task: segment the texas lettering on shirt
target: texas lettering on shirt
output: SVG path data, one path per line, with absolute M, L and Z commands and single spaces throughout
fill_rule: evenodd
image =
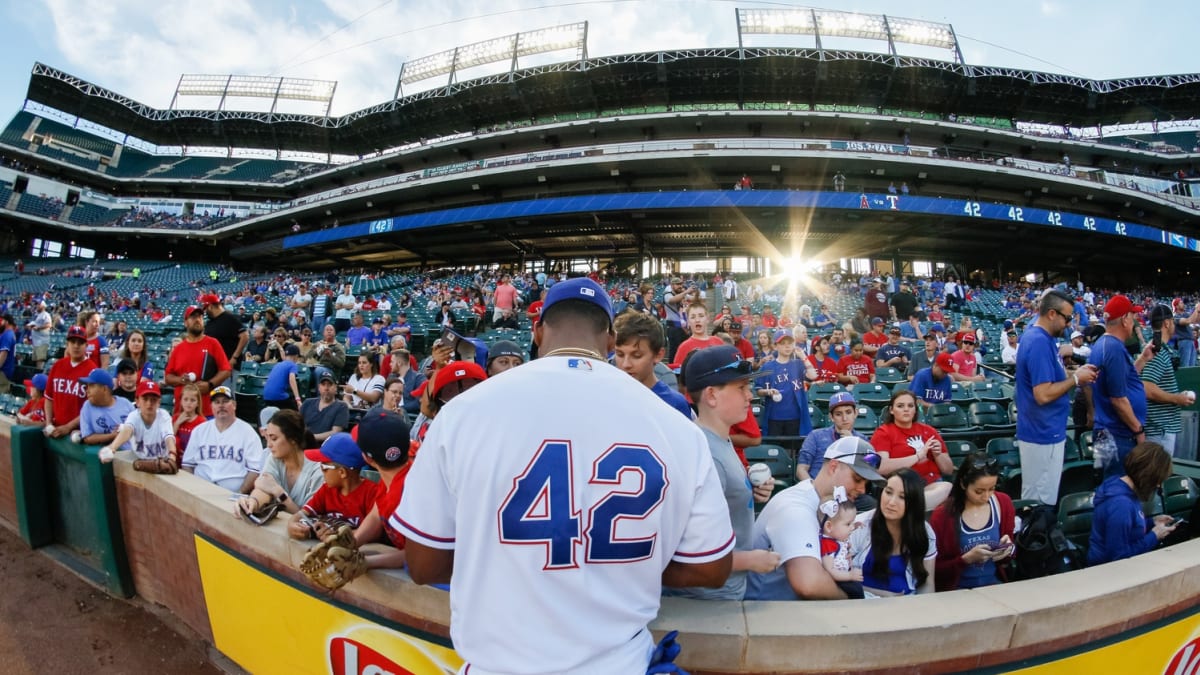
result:
M 244 450 L 241 446 L 214 444 L 212 445 L 203 445 L 197 446 L 197 451 L 199 455 L 200 459 L 213 460 L 229 460 L 242 463 Z

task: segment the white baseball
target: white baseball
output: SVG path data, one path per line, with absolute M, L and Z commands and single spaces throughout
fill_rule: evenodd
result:
M 768 465 L 761 463 L 751 464 L 748 470 L 748 475 L 751 485 L 757 487 L 767 482 L 771 477 L 771 470 Z
M 73 430 L 70 435 L 70 440 L 75 443 L 80 443 L 82 439 L 81 432 L 77 430 Z
M 99 451 L 98 456 L 100 461 L 106 463 L 113 461 L 114 457 L 114 451 L 110 448 L 106 446 Z
M 777 391 L 773 393 L 771 397 L 773 401 L 777 403 L 782 401 L 782 393 Z
M 1195 402 L 1196 398 L 1196 392 L 1190 390 L 1185 392 L 1190 404 Z

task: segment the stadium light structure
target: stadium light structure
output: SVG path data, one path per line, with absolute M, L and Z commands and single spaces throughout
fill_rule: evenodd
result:
M 278 77 L 227 75 L 187 74 L 181 76 L 171 102 L 170 109 L 174 110 L 180 96 L 219 97 L 218 110 L 223 110 L 227 99 L 231 97 L 272 99 L 270 112 L 275 113 L 280 100 L 310 101 L 325 104 L 325 116 L 329 113 L 337 82 L 333 81 Z
M 571 49 L 576 49 L 576 59 L 586 59 L 587 22 L 570 23 L 494 38 L 448 50 L 406 62 L 402 65 L 394 98 L 399 99 L 403 85 L 449 74 L 448 84 L 453 84 L 457 72 L 473 67 L 506 61 L 510 61 L 510 72 L 517 70 L 519 57 Z
M 844 37 L 888 42 L 890 55 L 896 56 L 895 42 L 950 49 L 959 63 L 963 62 L 956 36 L 951 25 L 899 17 L 810 8 L 780 9 L 736 9 L 739 48 L 743 47 L 743 35 L 758 34 L 814 35 L 818 49 L 822 49 L 821 37 Z

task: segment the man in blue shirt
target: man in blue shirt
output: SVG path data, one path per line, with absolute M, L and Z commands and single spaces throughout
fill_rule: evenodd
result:
M 16 338 L 13 328 L 13 319 L 11 315 L 5 314 L 0 317 L 0 391 L 7 393 L 15 373 L 17 359 L 15 353 Z
M 1105 476 L 1124 475 L 1124 458 L 1135 445 L 1145 440 L 1146 398 L 1143 384 L 1140 378 L 1141 369 L 1153 356 L 1152 343 L 1148 343 L 1135 362 L 1124 346 L 1137 326 L 1136 313 L 1142 311 L 1125 296 L 1116 294 L 1104 306 L 1106 331 L 1093 346 L 1087 365 L 1095 367 L 1099 372 L 1091 388 L 1091 400 L 1094 410 L 1093 451 L 1104 469 Z
M 1070 390 L 1080 384 L 1086 384 L 1096 380 L 1096 370 L 1084 366 L 1069 376 L 1064 367 L 1057 340 L 1072 325 L 1074 300 L 1062 291 L 1051 290 L 1041 297 L 1037 321 L 1022 334 L 1017 351 L 1015 401 L 1017 409 L 1017 437 L 1022 473 L 1022 499 L 1033 499 L 1052 505 L 1057 503 L 1065 447 L 1066 427 L 1070 410 Z
M 933 405 L 940 403 L 949 402 L 952 398 L 952 380 L 949 375 L 954 369 L 953 363 L 949 353 L 938 353 L 933 365 L 917 372 L 913 379 L 909 389 L 916 397 L 923 409 L 927 409 Z

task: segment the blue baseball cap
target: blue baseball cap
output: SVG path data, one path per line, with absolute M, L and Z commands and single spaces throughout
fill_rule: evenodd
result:
M 32 387 L 40 391 L 44 391 L 48 383 L 48 376 L 42 373 L 39 373 L 34 375 L 31 379 L 25 381 L 25 385 Z
M 945 330 L 944 326 L 940 323 L 934 323 L 929 330 L 936 332 L 944 332 Z
M 112 390 L 115 385 L 112 376 L 105 370 L 101 368 L 97 368 L 92 370 L 88 376 L 80 379 L 79 381 L 84 384 L 98 384 L 103 385 Z
M 834 394 L 831 397 L 828 404 L 828 410 L 831 411 L 840 406 L 845 405 L 857 406 L 857 402 L 851 393 L 846 391 L 842 391 Z
M 586 277 L 581 277 L 556 283 L 548 290 L 540 313 L 543 320 L 546 314 L 556 303 L 568 300 L 581 300 L 596 305 L 605 311 L 611 324 L 614 315 L 607 293 L 599 284 Z
M 334 463 L 352 469 L 360 469 L 366 464 L 361 450 L 349 433 L 339 432 L 328 437 L 323 443 L 319 449 L 309 449 L 304 451 L 307 459 L 320 463 Z
M 731 382 L 752 379 L 762 373 L 754 369 L 752 361 L 744 360 L 737 349 L 729 345 L 720 345 L 697 350 L 691 353 L 684 364 L 684 381 L 688 391 L 697 391 L 709 386 L 720 386 Z
M 326 380 L 337 383 L 337 379 L 329 368 L 320 367 L 315 369 L 314 373 L 316 381 L 319 383 Z

